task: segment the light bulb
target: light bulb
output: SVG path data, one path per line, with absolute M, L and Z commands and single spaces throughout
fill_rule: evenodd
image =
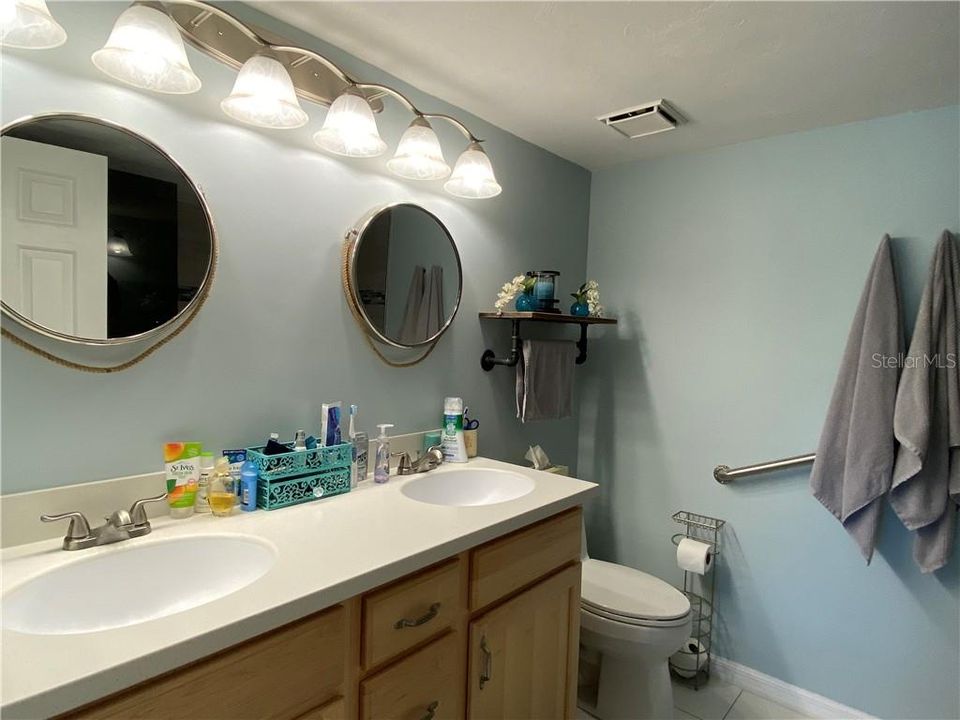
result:
M 450 179 L 444 185 L 444 190 L 455 196 L 468 199 L 481 199 L 490 198 L 500 194 L 502 190 L 494 175 L 493 169 L 489 159 L 479 142 L 472 141 L 457 160 Z
M 65 30 L 53 17 L 47 7 L 45 0 L 0 0 L 0 45 L 20 49 L 50 49 L 65 44 L 67 37 Z
M 121 234 L 110 235 L 107 244 L 108 254 L 115 257 L 132 257 L 133 255 L 125 238 Z
M 406 178 L 427 180 L 444 178 L 451 174 L 451 170 L 444 160 L 438 139 L 431 125 L 425 118 L 418 116 L 411 123 L 402 136 L 395 154 L 387 163 L 387 168 L 396 175 Z
M 330 106 L 322 127 L 314 136 L 315 142 L 322 148 L 335 154 L 353 157 L 376 157 L 386 150 L 386 144 L 379 135 L 373 113 L 367 100 L 357 89 L 351 87 L 342 93 Z
M 259 127 L 279 129 L 299 128 L 307 123 L 308 115 L 300 106 L 293 83 L 287 70 L 278 60 L 267 55 L 255 55 L 245 62 L 238 75 L 230 95 L 220 103 L 224 113 L 236 120 Z
M 125 10 L 118 18 L 104 47 L 93 54 L 92 60 L 96 67 L 112 78 L 136 87 L 171 94 L 188 94 L 200 90 L 201 82 L 190 67 L 180 33 L 173 20 L 162 11 L 144 5 L 133 5 Z

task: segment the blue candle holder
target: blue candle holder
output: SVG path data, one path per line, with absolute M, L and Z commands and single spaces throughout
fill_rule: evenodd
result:
M 560 273 L 556 271 L 533 271 L 526 274 L 535 279 L 533 291 L 533 295 L 536 301 L 536 310 L 543 312 L 558 312 L 557 308 L 554 307 L 556 303 L 555 295 L 556 279 Z

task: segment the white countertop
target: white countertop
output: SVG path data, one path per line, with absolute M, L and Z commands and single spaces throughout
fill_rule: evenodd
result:
M 256 537 L 274 546 L 278 560 L 265 576 L 226 597 L 179 613 L 127 627 L 83 634 L 51 636 L 31 635 L 2 629 L 2 717 L 45 717 L 77 707 L 330 606 L 518 528 L 580 504 L 596 489 L 596 484 L 479 457 L 466 464 L 446 465 L 430 473 L 437 474 L 467 467 L 509 470 L 532 477 L 536 487 L 527 495 L 505 503 L 473 507 L 451 507 L 417 502 L 399 492 L 405 483 L 422 476 L 394 477 L 384 486 L 367 481 L 346 495 L 270 512 L 238 513 L 227 519 L 198 514 L 187 520 L 155 519 L 149 536 L 73 553 L 60 550 L 60 538 L 5 549 L 0 555 L 3 593 L 44 571 L 100 553 L 122 552 L 132 546 L 185 536 L 234 534 Z M 203 582 L 203 568 L 191 566 L 185 557 L 184 582 Z M 128 587 L 131 603 L 137 603 L 137 587 Z

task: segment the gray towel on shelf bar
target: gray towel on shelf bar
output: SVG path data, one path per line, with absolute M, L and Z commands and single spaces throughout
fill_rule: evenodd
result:
M 897 362 L 904 348 L 900 301 L 892 259 L 889 236 L 884 235 L 874 258 L 850 331 L 817 449 L 810 481 L 812 493 L 841 523 L 857 544 L 868 565 L 872 557 L 882 510 L 882 498 L 890 488 L 895 457 L 893 422 L 899 372 Z
M 936 249 L 919 310 L 896 401 L 894 429 L 899 444 L 889 501 L 905 526 L 916 532 L 913 555 L 922 572 L 932 572 L 946 565 L 953 549 L 957 509 L 960 499 L 960 370 L 958 366 L 958 321 L 960 317 L 960 258 L 955 240 L 945 230 Z
M 516 386 L 517 415 L 523 422 L 565 418 L 572 416 L 572 391 L 575 359 L 577 355 L 576 343 L 569 341 L 548 341 L 524 340 L 522 346 L 522 356 L 517 365 Z

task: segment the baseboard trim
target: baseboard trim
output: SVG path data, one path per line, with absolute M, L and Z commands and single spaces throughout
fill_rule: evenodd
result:
M 729 683 L 810 717 L 828 720 L 858 720 L 862 719 L 875 720 L 873 716 L 820 695 L 788 683 L 736 662 L 720 657 L 712 657 L 711 662 L 711 674 L 718 679 Z

